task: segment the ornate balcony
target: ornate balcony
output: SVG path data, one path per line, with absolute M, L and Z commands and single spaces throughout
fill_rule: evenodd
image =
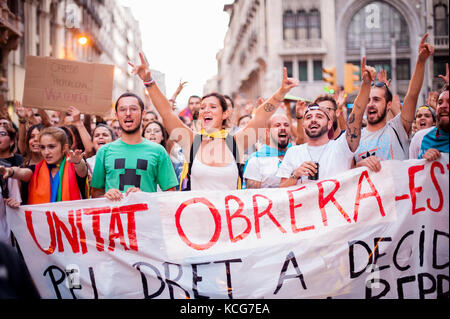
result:
M 435 49 L 449 49 L 449 36 L 447 35 L 443 35 L 445 36 L 434 36 L 434 43 Z

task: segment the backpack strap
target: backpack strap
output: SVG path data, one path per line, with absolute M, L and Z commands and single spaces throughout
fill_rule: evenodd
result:
M 183 171 L 180 180 L 180 190 L 187 191 L 191 190 L 191 171 L 194 159 L 201 145 L 202 137 L 200 134 L 195 134 L 193 142 L 190 150 L 189 161 L 184 163 Z M 238 147 L 233 135 L 228 134 L 225 140 L 227 146 L 233 155 L 238 171 L 238 189 L 241 189 L 243 172 L 244 166 L 240 161 L 239 151 Z M 184 187 L 183 184 L 187 184 Z
M 235 162 L 237 166 L 238 172 L 238 187 L 236 188 L 240 189 L 242 188 L 243 174 L 245 165 L 244 164 L 240 162 L 240 156 L 236 141 L 234 137 L 234 135 L 228 134 L 226 138 L 226 143 L 228 147 L 232 153 L 234 157 Z
M 393 126 L 391 126 L 395 134 L 402 149 L 405 154 L 406 154 L 405 151 L 405 150 L 402 144 L 398 134 L 396 130 Z

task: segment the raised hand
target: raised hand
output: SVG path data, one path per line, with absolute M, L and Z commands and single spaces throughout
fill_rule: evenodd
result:
M 178 86 L 176 91 L 179 93 L 181 92 L 181 91 L 188 82 L 186 81 L 182 82 L 180 78 L 180 82 Z
M 78 149 L 74 151 L 73 150 L 69 150 L 67 158 L 67 162 L 69 162 L 75 164 L 79 164 L 83 158 L 84 154 L 85 155 L 83 151 Z
M 74 123 L 80 122 L 81 120 L 81 113 L 77 108 L 73 106 L 69 106 L 67 112 L 72 118 Z
M 136 66 L 130 62 L 127 63 L 133 68 L 132 73 L 132 74 L 136 74 L 145 82 L 147 82 L 151 80 L 151 73 L 147 63 L 144 56 L 142 52 L 139 53 L 141 64 L 137 66 Z
M 362 59 L 361 66 L 361 71 L 362 81 L 365 83 L 370 83 L 374 81 L 375 81 L 377 72 L 375 68 L 366 65 L 366 58 L 365 55 Z
M 432 91 L 428 93 L 428 96 L 426 101 L 426 105 L 430 106 L 432 108 L 436 111 L 437 100 L 439 95 L 439 93 L 435 91 Z
M 286 93 L 290 91 L 293 88 L 299 85 L 299 80 L 295 78 L 289 78 L 287 75 L 287 68 L 284 67 L 283 70 L 283 77 L 280 90 Z
M 418 57 L 419 61 L 425 62 L 434 52 L 434 48 L 432 45 L 425 42 L 428 36 L 428 33 L 426 33 L 422 38 L 420 43 L 419 46 L 419 53 Z
M 306 107 L 306 102 L 302 100 L 298 100 L 296 103 L 296 117 L 298 118 L 302 118 L 304 114 Z
M 382 69 L 381 69 L 378 76 L 378 81 L 381 82 L 386 83 L 387 87 L 389 87 L 391 82 L 391 79 L 388 80 L 387 78 L 387 74 L 386 70 Z

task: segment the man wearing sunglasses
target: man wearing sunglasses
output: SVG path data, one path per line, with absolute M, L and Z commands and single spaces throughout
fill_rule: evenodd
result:
M 351 168 L 355 150 L 358 148 L 361 133 L 362 121 L 366 105 L 369 98 L 370 88 L 370 83 L 376 76 L 376 71 L 373 67 L 366 66 L 366 58 L 364 57 L 361 64 L 362 81 L 360 90 L 357 97 L 354 102 L 354 106 L 351 113 L 348 118 L 345 134 L 334 140 L 333 127 L 333 120 L 327 108 L 318 104 L 313 104 L 308 107 L 303 116 L 303 125 L 305 132 L 308 137 L 308 142 L 303 144 L 294 146 L 289 148 L 277 172 L 277 176 L 281 178 L 280 187 L 287 187 L 302 183 L 310 179 L 319 180 L 336 175 Z
M 392 95 L 386 83 L 382 82 L 373 82 L 370 90 L 370 94 L 367 106 L 367 126 L 362 131 L 360 145 L 355 154 L 354 158 L 356 167 L 365 166 L 369 167 L 372 171 L 379 171 L 381 168 L 380 161 L 389 160 L 404 160 L 409 158 L 409 138 L 412 128 L 412 124 L 414 120 L 416 107 L 423 81 L 426 61 L 434 51 L 434 47 L 429 44 L 425 43 L 428 33 L 422 37 L 419 47 L 419 53 L 414 72 L 410 81 L 408 89 L 401 112 L 391 120 L 387 121 L 386 115 L 392 104 Z

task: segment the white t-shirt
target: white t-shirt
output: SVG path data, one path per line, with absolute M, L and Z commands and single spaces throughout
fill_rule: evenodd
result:
M 344 171 L 351 169 L 354 153 L 349 148 L 345 133 L 336 140 L 330 140 L 328 143 L 321 146 L 310 146 L 306 143 L 289 148 L 277 172 L 277 176 L 281 178 L 289 178 L 292 172 L 300 166 L 304 162 L 308 161 L 319 162 L 319 180 L 334 176 Z M 307 179 L 307 176 L 302 176 L 297 183 L 301 183 L 301 179 Z
M 191 174 L 191 190 L 237 190 L 239 174 L 237 167 L 236 162 L 230 162 L 227 166 L 221 167 L 212 166 L 204 164 L 196 157 L 192 163 Z
M 254 156 L 249 159 L 244 172 L 244 178 L 253 180 L 261 182 L 261 188 L 269 188 L 278 187 L 280 183 L 280 177 L 276 176 L 281 161 L 278 156 L 274 156 L 258 157 Z
M 377 156 L 380 161 L 396 159 L 394 160 L 404 160 L 409 158 L 409 138 L 403 126 L 401 119 L 401 113 L 386 123 L 384 127 L 374 132 L 368 131 L 366 127 L 362 129 L 360 143 L 358 148 L 355 153 L 355 161 L 357 163 L 369 156 Z
M 417 131 L 411 139 L 409 150 L 409 158 L 412 159 L 418 159 L 421 147 L 422 141 L 425 135 L 429 133 L 434 127 L 435 126 Z

